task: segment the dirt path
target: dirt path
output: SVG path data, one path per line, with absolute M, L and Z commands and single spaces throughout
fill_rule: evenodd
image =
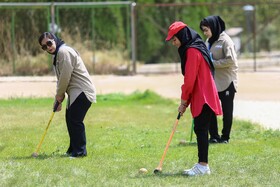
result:
M 267 128 L 280 129 L 280 72 L 241 72 L 239 75 L 239 83 L 238 92 L 236 96 L 235 112 L 234 113 L 235 117 L 249 120 L 261 123 Z M 129 94 L 136 90 L 143 91 L 150 89 L 165 97 L 179 99 L 180 95 L 180 87 L 183 80 L 181 74 L 167 74 L 163 75 L 148 75 L 126 76 L 115 76 L 111 75 L 107 76 L 91 76 L 96 86 L 98 94 L 116 93 L 116 92 Z M 0 98 L 27 97 L 53 97 L 55 92 L 55 87 L 56 81 L 54 76 L 49 76 L 47 77 L 0 77 Z

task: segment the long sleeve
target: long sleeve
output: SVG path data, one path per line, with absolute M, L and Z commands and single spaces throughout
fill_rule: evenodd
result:
M 91 102 L 96 102 L 96 90 L 94 85 L 83 61 L 79 54 L 72 48 L 68 46 L 64 45 L 59 48 L 56 63 L 55 70 L 57 78 L 57 85 L 56 96 L 64 96 L 66 92 L 68 96 L 68 106 L 70 106 L 81 93 L 84 92 L 87 98 Z
M 223 32 L 220 36 L 220 38 L 211 46 L 210 50 L 213 55 L 213 59 L 214 59 L 213 63 L 216 71 L 215 72 L 215 81 L 217 88 L 219 92 L 223 91 L 228 88 L 233 81 L 234 85 L 236 91 L 237 89 L 237 74 L 238 68 L 237 53 L 236 55 L 234 44 L 230 37 L 225 33 Z
M 60 73 L 58 76 L 57 89 L 56 94 L 60 96 L 63 96 L 67 90 L 71 77 L 73 71 L 73 67 L 71 63 L 71 59 L 70 54 L 65 50 L 63 50 L 59 52 L 58 57 L 58 61 L 57 66 L 58 64 L 58 69 Z
M 224 43 L 223 50 L 224 58 L 218 59 L 213 61 L 215 68 L 226 68 L 230 67 L 234 65 L 237 59 L 236 60 L 236 55 L 235 51 L 234 46 L 226 43 Z
M 222 114 L 222 112 L 218 95 L 214 80 L 208 64 L 205 60 L 200 51 L 194 48 L 189 48 L 186 53 L 187 59 L 185 69 L 184 83 L 181 87 L 182 90 L 181 97 L 182 100 L 186 100 L 189 105 L 189 102 L 193 118 L 194 117 L 198 116 L 201 112 L 205 103 L 214 111 L 216 115 Z
M 200 63 L 199 56 L 199 51 L 193 48 L 189 48 L 186 53 L 187 57 L 185 69 L 184 83 L 181 87 L 182 92 L 181 97 L 181 99 L 188 101 L 191 99 L 191 95 L 193 91 L 194 86 L 196 79 L 199 67 L 199 61 Z

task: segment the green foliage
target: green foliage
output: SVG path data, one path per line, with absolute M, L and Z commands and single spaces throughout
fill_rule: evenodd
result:
M 222 0 L 218 1 L 210 0 L 151 0 L 147 1 L 143 0 L 136 0 L 135 15 L 135 20 L 137 60 L 146 63 L 160 63 L 179 61 L 177 51 L 168 44 L 166 44 L 165 39 L 169 25 L 176 20 L 180 20 L 185 22 L 194 29 L 205 39 L 202 33 L 199 29 L 199 24 L 202 19 L 209 15 L 219 15 L 225 20 L 227 28 L 234 27 L 239 27 L 243 28 L 242 38 L 242 52 L 247 50 L 247 45 L 251 43 L 253 39 L 253 33 L 247 31 L 246 18 L 243 6 L 251 2 L 255 6 L 256 14 L 257 51 L 265 50 L 269 51 L 278 50 L 280 41 L 277 30 L 280 17 L 278 12 L 280 4 L 278 1 L 271 1 L 261 0 L 257 1 L 253 0 L 244 2 L 234 2 L 230 0 Z M 69 34 L 76 45 L 82 45 L 92 53 L 103 50 L 115 50 L 124 51 L 125 58 L 129 59 L 131 55 L 131 7 L 128 5 L 123 6 L 112 5 L 108 6 L 98 6 L 94 7 L 84 6 L 71 7 L 65 6 L 61 6 L 56 9 L 55 21 L 62 31 L 58 35 L 64 38 Z M 18 7 L 0 7 L 0 37 L 5 39 L 0 41 L 1 61 L 1 65 L 14 62 L 24 56 L 30 56 L 35 57 L 42 52 L 37 42 L 37 38 L 41 33 L 50 29 L 48 24 L 51 22 L 50 11 L 50 7 L 37 6 L 35 7 Z M 31 0 L 25 1 L 21 0 L 17 2 L 34 2 Z M 38 2 L 50 2 L 46 0 L 35 1 Z M 13 34 L 13 17 L 14 19 L 14 37 Z M 79 1 L 80 2 L 87 2 L 87 0 Z M 79 2 L 74 0 L 68 2 Z M 63 0 L 59 0 L 58 2 L 64 2 Z M 96 2 L 103 2 L 102 0 Z
M 278 186 L 280 169 L 278 158 L 280 151 L 279 143 L 280 131 L 264 130 L 257 125 L 244 121 L 234 120 L 231 139 L 229 144 L 211 144 L 209 150 L 209 161 L 212 172 L 211 176 L 187 177 L 181 175 L 182 170 L 190 167 L 197 162 L 197 148 L 195 143 L 182 145 L 177 143 L 182 139 L 189 140 L 190 135 L 191 119 L 189 111 L 180 119 L 179 124 L 164 161 L 162 174 L 154 175 L 153 170 L 158 164 L 170 134 L 177 115 L 177 104 L 172 100 L 165 99 L 148 90 L 142 93 L 136 92 L 130 95 L 117 94 L 99 95 L 97 103 L 92 105 L 85 119 L 87 138 L 88 157 L 78 159 L 71 159 L 64 155 L 69 143 L 64 117 L 64 110 L 55 114 L 37 158 L 31 158 L 31 154 L 36 148 L 48 122 L 54 100 L 50 98 L 13 98 L 6 100 L 0 100 L 0 119 L 1 123 L 0 130 L 0 186 L 226 186 Z M 138 170 L 143 167 L 148 169 L 148 174 L 139 174 Z
M 137 103 L 146 104 L 151 104 L 166 105 L 174 103 L 171 100 L 162 98 L 157 94 L 149 90 L 146 90 L 146 91 L 142 93 L 143 92 L 136 91 L 131 95 L 129 95 L 127 96 L 121 93 L 117 94 L 111 94 L 103 95 L 99 96 L 98 100 L 100 100 L 105 103 L 108 103 L 110 106 L 110 103 L 121 104 L 124 102 L 127 104 L 135 104 L 135 101 L 137 101 Z

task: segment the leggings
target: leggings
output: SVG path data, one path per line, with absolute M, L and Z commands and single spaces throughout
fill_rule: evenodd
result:
M 204 104 L 203 108 L 199 116 L 195 117 L 194 120 L 194 131 L 196 135 L 197 139 L 198 153 L 198 162 L 204 162 L 208 163 L 208 147 L 209 149 L 208 135 L 209 125 L 212 117 L 216 115 L 215 114 L 210 107 L 206 104 Z

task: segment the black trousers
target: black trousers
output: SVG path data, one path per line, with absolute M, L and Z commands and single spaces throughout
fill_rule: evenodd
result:
M 85 156 L 87 155 L 86 144 L 86 139 L 85 126 L 83 122 L 87 112 L 91 105 L 91 103 L 86 97 L 84 93 L 82 92 L 76 99 L 68 109 L 66 109 L 66 120 L 68 132 L 70 139 L 70 144 L 67 153 L 74 157 L 81 156 Z
M 208 150 L 209 146 L 208 137 L 208 132 L 211 119 L 212 118 L 216 115 L 215 114 L 210 107 L 206 104 L 203 107 L 202 111 L 199 116 L 195 117 L 194 120 L 194 131 L 196 135 L 197 139 L 198 152 L 198 156 L 199 162 L 204 162 L 208 163 Z
M 210 136 L 212 138 L 225 140 L 229 140 L 230 138 L 230 134 L 232 126 L 233 117 L 234 99 L 236 90 L 235 89 L 233 83 L 231 83 L 229 87 L 225 90 L 221 92 L 218 92 L 222 107 L 223 115 L 223 125 L 222 134 L 221 138 L 218 132 L 218 128 L 217 117 L 212 118 L 209 130 Z

